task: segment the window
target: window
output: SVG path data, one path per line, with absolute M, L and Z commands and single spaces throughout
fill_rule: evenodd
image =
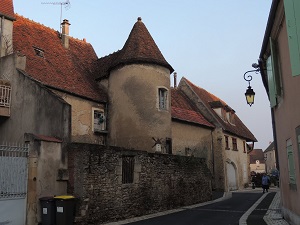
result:
M 172 139 L 170 138 L 166 138 L 166 153 L 168 154 L 172 154 Z
M 105 115 L 103 110 L 97 109 L 93 109 L 93 130 L 94 132 L 98 132 L 105 131 L 106 129 L 106 120 Z
M 237 139 L 236 138 L 232 138 L 232 146 L 233 150 L 237 151 L 238 150 L 237 145 Z
M 286 19 L 286 23 L 288 35 L 288 40 L 290 56 L 292 73 L 292 76 L 296 76 L 300 75 L 300 63 L 299 65 L 300 57 L 300 18 L 299 14 L 300 8 L 300 4 L 299 0 L 284 0 L 285 15 Z
M 190 148 L 186 147 L 185 150 L 185 155 L 187 156 L 191 156 L 192 154 L 192 150 Z
M 243 152 L 246 153 L 246 143 L 247 142 L 243 141 Z
M 122 159 L 122 183 L 125 184 L 133 183 L 134 179 L 134 156 L 123 156 Z
M 158 91 L 158 99 L 159 109 L 164 110 L 168 110 L 168 90 L 164 88 L 159 88 Z
M 289 138 L 286 142 L 286 146 L 288 161 L 289 180 L 290 185 L 294 185 L 296 184 L 295 173 L 295 168 L 294 157 L 293 153 L 292 140 L 290 139 Z
M 228 136 L 225 136 L 225 149 L 227 150 L 231 149 L 229 147 L 229 141 Z
M 33 47 L 36 55 L 42 58 L 44 58 L 44 50 L 41 49 L 37 47 Z

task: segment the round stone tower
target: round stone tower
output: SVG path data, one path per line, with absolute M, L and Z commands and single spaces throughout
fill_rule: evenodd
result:
M 168 63 L 163 56 L 140 17 L 132 29 L 130 34 L 122 50 L 115 53 L 111 56 L 108 78 L 108 95 L 109 99 L 108 110 L 108 130 L 109 134 L 108 139 L 108 145 L 117 146 L 131 149 L 153 151 L 160 151 L 164 153 L 169 153 L 171 148 L 171 104 L 170 75 L 174 70 Z

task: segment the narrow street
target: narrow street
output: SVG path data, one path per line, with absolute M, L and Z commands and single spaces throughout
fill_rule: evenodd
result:
M 239 225 L 239 220 L 242 216 L 263 194 L 259 192 L 232 192 L 232 198 L 222 201 L 194 208 L 187 208 L 182 211 L 174 213 L 153 218 L 131 223 L 127 223 L 125 224 L 138 225 L 165 225 L 169 224 L 176 225 L 233 225 Z

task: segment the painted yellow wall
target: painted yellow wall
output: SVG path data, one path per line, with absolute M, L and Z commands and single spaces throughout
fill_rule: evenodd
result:
M 243 189 L 245 184 L 249 183 L 248 175 L 249 173 L 248 169 L 249 169 L 247 153 L 245 152 L 244 151 L 244 144 L 245 144 L 244 140 L 235 136 L 232 136 L 228 134 L 226 134 L 229 138 L 229 150 L 225 150 L 225 138 L 223 138 L 224 142 L 224 150 L 225 166 L 227 162 L 228 164 L 228 159 L 235 165 L 236 169 L 237 181 L 238 189 Z M 237 139 L 237 149 L 239 150 L 233 150 L 232 141 L 232 137 Z M 227 181 L 225 185 L 227 188 Z
M 212 154 L 211 150 L 212 146 L 212 137 L 210 129 L 190 124 L 174 121 L 172 121 L 172 150 L 173 154 L 182 155 L 186 155 L 186 148 L 190 148 L 190 155 L 196 157 L 205 158 L 211 167 Z

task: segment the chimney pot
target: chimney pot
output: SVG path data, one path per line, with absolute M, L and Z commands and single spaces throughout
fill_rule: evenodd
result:
M 178 87 L 177 86 L 177 72 L 174 72 L 174 88 Z
M 61 22 L 62 30 L 62 42 L 65 48 L 68 49 L 69 47 L 69 26 L 71 25 L 67 19 L 64 19 L 62 23 Z

